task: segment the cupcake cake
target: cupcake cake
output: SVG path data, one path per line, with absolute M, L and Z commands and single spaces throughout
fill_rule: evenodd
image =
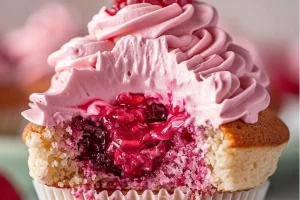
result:
M 192 199 L 205 200 L 263 200 L 269 184 L 268 179 L 276 169 L 278 159 L 289 139 L 289 133 L 287 127 L 277 116 L 267 109 L 270 101 L 266 88 L 270 79 L 253 63 L 248 51 L 235 44 L 229 35 L 217 27 L 217 14 L 215 9 L 208 5 L 197 1 L 138 1 L 116 1 L 111 9 L 103 7 L 88 25 L 90 35 L 72 40 L 48 58 L 49 65 L 55 67 L 56 73 L 53 77 L 50 88 L 44 93 L 37 93 L 30 96 L 30 108 L 21 114 L 30 122 L 24 130 L 23 139 L 29 150 L 29 170 L 40 200 L 73 200 L 77 199 L 114 200 L 150 200 L 159 199 L 182 200 Z

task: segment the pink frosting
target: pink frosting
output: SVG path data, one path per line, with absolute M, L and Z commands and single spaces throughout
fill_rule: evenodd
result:
M 89 36 L 75 38 L 70 41 L 64 45 L 62 47 L 59 51 L 55 52 L 48 57 L 48 62 L 50 66 L 55 66 L 55 69 L 58 73 L 67 69 L 75 67 L 79 68 L 92 67 L 96 64 L 94 58 L 95 58 L 94 54 L 98 52 L 108 51 L 112 50 L 114 46 L 113 42 L 108 40 L 102 41 L 97 40 L 93 37 L 88 35 Z
M 240 119 L 248 123 L 255 123 L 258 119 L 258 112 L 267 108 L 270 98 L 265 88 L 267 83 L 265 75 L 254 65 L 248 51 L 232 43 L 231 38 L 223 31 L 216 27 L 217 19 L 215 9 L 205 4 L 196 2 L 181 8 L 177 3 L 163 8 L 156 5 L 144 4 L 134 4 L 125 7 L 114 16 L 110 16 L 102 9 L 88 25 L 91 37 L 96 37 L 98 41 L 97 45 L 86 46 L 92 42 L 75 42 L 84 49 L 81 56 L 66 53 L 65 47 L 49 58 L 50 65 L 56 65 L 57 74 L 53 78 L 52 85 L 48 92 L 41 94 L 34 94 L 29 98 L 32 102 L 31 109 L 22 113 L 25 118 L 37 124 L 51 126 L 72 118 L 77 115 L 88 116 L 93 114 L 89 112 L 96 105 L 95 101 L 111 101 L 120 93 L 124 92 L 143 93 L 150 95 L 154 92 L 160 94 L 164 100 L 185 108 L 191 115 L 189 122 L 193 122 L 197 125 L 209 123 L 216 127 L 225 123 Z M 79 105 L 91 103 L 89 109 L 80 109 Z M 115 45 L 111 51 L 111 45 Z M 98 48 L 99 52 L 93 51 Z M 106 49 L 102 45 L 107 45 Z
M 101 10 L 99 14 L 95 15 L 92 21 L 88 25 L 90 35 L 94 35 L 100 40 L 112 38 L 116 39 L 129 34 L 146 38 L 157 38 L 162 35 L 175 35 L 173 36 L 193 35 L 193 32 L 201 29 L 215 26 L 217 22 L 217 16 L 215 10 L 210 6 L 203 4 L 188 4 L 182 8 L 177 4 L 175 3 L 169 6 L 163 8 L 157 5 L 152 5 L 146 3 L 136 4 L 125 7 L 114 16 L 110 16 L 105 12 L 105 8 Z

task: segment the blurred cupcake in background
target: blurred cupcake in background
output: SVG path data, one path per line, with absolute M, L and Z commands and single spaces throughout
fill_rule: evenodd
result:
M 30 16 L 24 26 L 13 31 L 7 34 L 5 40 L 7 54 L 11 60 L 15 69 L 15 73 L 20 86 L 24 86 L 25 91 L 29 94 L 35 91 L 41 92 L 48 88 L 50 84 L 50 78 L 54 73 L 54 69 L 48 67 L 47 58 L 50 54 L 71 38 L 80 35 L 80 31 L 78 21 L 63 5 L 56 3 L 51 3 L 46 5 Z
M 26 107 L 26 96 L 17 83 L 13 68 L 7 53 L 3 47 L 3 35 L 0 39 L 0 121 L 1 119 L 0 128 L 0 135 L 6 134 L 10 134 L 15 131 L 17 126 L 20 124 L 21 118 L 19 114 L 20 109 Z
M 26 22 L 24 26 L 2 35 L 2 39 L 0 42 L 0 92 L 1 96 L 0 105 L 0 134 L 13 134 L 17 133 L 20 126 L 21 120 L 20 112 L 26 107 L 28 99 L 30 93 L 34 92 L 42 92 L 49 87 L 51 77 L 54 73 L 54 69 L 50 68 L 47 63 L 47 57 L 64 43 L 74 37 L 80 35 L 81 31 L 78 21 L 71 12 L 62 5 L 57 3 L 49 3 L 31 15 Z
M 265 70 L 268 73 L 271 80 L 271 85 L 269 86 L 269 90 L 271 97 L 271 101 L 270 108 L 278 112 L 281 111 L 286 102 L 286 96 L 295 96 L 297 99 L 299 96 L 299 55 L 298 42 L 296 42 L 292 45 L 284 43 L 267 41 L 258 44 L 259 54 L 262 59 Z
M 299 97 L 299 57 L 300 56 L 299 49 L 299 41 L 295 41 L 295 43 L 294 44 L 290 46 L 288 53 L 288 68 L 286 72 L 288 77 L 289 83 L 291 83 L 291 87 L 286 87 L 286 90 L 284 91 L 290 92 L 295 94 Z
M 7 86 L 11 85 L 11 83 L 15 81 L 14 80 L 13 71 L 12 70 L 9 62 L 10 60 L 8 57 L 7 52 L 4 50 L 3 45 L 3 34 L 0 34 L 0 86 L 1 88 Z M 2 89 L 1 91 L 1 101 L 2 99 Z
M 274 94 L 276 94 L 279 98 L 283 98 L 285 94 L 293 94 L 299 97 L 299 45 L 298 47 L 299 41 L 294 40 L 296 41 L 292 44 L 279 44 L 281 43 L 276 44 L 266 43 L 261 45 L 261 53 L 267 70 L 271 77 L 273 83 L 271 88 Z

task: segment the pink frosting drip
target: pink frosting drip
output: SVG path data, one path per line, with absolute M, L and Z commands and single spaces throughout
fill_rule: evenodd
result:
M 41 94 L 34 94 L 30 97 L 32 109 L 22 112 L 25 118 L 37 124 L 44 125 L 54 125 L 70 119 L 77 115 L 88 116 L 92 114 L 85 110 L 79 109 L 78 106 L 97 99 L 110 101 L 118 94 L 124 92 L 143 93 L 148 94 L 152 92 L 158 92 L 166 102 L 170 100 L 172 104 L 184 107 L 192 116 L 191 120 L 198 125 L 210 123 L 215 127 L 225 123 L 240 119 L 248 123 L 255 123 L 258 119 L 258 112 L 266 109 L 269 104 L 270 98 L 265 88 L 268 82 L 267 77 L 254 65 L 248 52 L 242 48 L 232 43 L 231 38 L 223 31 L 216 27 L 217 19 L 215 10 L 208 5 L 198 2 L 180 7 L 177 3 L 163 8 L 159 6 L 144 3 L 126 6 L 113 16 L 108 15 L 103 8 L 88 25 L 91 36 L 97 39 L 71 42 L 49 58 L 49 64 L 55 65 L 57 74 L 53 78 L 52 85 L 48 92 Z M 79 46 L 83 53 L 79 55 L 72 50 L 65 50 Z M 168 98 L 171 92 L 172 98 Z

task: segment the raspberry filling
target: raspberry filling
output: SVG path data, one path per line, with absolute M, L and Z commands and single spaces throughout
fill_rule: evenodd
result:
M 109 15 L 113 16 L 121 9 L 126 6 L 131 4 L 144 3 L 149 3 L 153 5 L 159 5 L 163 7 L 165 7 L 171 5 L 171 4 L 176 3 L 180 5 L 182 7 L 187 4 L 191 4 L 192 2 L 192 0 L 114 0 L 114 2 L 111 8 L 110 9 L 106 9 L 106 11 Z
M 164 105 L 154 98 L 147 98 L 142 94 L 123 93 L 118 95 L 115 102 L 111 105 L 107 104 L 99 106 L 100 115 L 92 116 L 86 119 L 79 117 L 74 118 L 70 124 L 73 131 L 82 131 L 82 136 L 77 144 L 79 151 L 78 160 L 91 163 L 93 170 L 109 172 L 117 176 L 128 178 L 140 177 L 152 172 L 161 165 L 162 160 L 168 151 L 175 146 L 184 146 L 193 141 L 192 132 L 184 124 L 185 120 L 190 116 L 183 111 L 181 111 L 177 108 L 174 109 L 171 105 Z

